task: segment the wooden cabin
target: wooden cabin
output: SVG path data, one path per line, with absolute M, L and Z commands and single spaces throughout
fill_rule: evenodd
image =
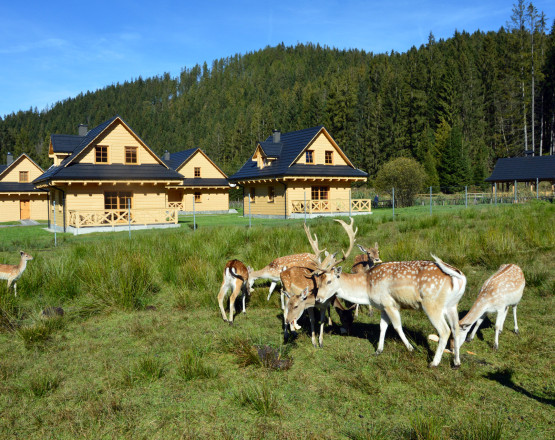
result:
M 82 128 L 79 135 L 51 135 L 49 152 L 55 163 L 47 171 L 33 181 L 36 186 L 49 192 L 48 216 L 49 228 L 77 233 L 112 230 L 125 230 L 129 228 L 177 227 L 177 209 L 167 208 L 167 186 L 181 184 L 183 177 L 167 166 L 120 117 L 116 116 L 88 131 Z
M 186 215 L 195 212 L 216 214 L 217 213 L 229 213 L 229 186 L 226 175 L 199 147 L 173 153 L 165 152 L 163 159 L 166 164 L 184 177 L 179 185 L 168 186 L 168 207 L 177 208 Z
M 0 165 L 0 222 L 7 222 L 32 219 L 35 220 L 46 220 L 48 216 L 47 200 L 48 196 L 48 192 L 42 189 L 36 188 L 31 182 L 45 172 L 45 171 L 24 153 L 14 160 L 12 155 L 8 152 L 6 165 Z
M 253 155 L 229 180 L 243 186 L 243 198 L 244 214 L 259 217 L 284 218 L 300 218 L 306 215 L 311 217 L 322 215 L 352 215 L 372 212 L 370 199 L 355 200 L 351 199 L 351 184 L 355 182 L 365 182 L 368 174 L 355 167 L 323 126 L 310 128 L 286 133 L 275 131 L 264 142 L 258 142 Z

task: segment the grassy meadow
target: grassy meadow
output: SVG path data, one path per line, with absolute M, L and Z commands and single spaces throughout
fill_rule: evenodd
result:
M 0 438 L 35 439 L 111 438 L 150 439 L 534 439 L 555 438 L 555 331 L 553 326 L 555 281 L 555 205 L 536 202 L 524 205 L 438 208 L 431 217 L 427 207 L 398 209 L 394 221 L 390 211 L 376 211 L 375 215 L 355 217 L 360 244 L 379 243 L 382 261 L 429 259 L 431 252 L 465 272 L 469 285 L 458 307 L 461 316 L 470 308 L 483 282 L 504 262 L 521 265 L 528 283 L 518 309 L 520 336 L 513 333 L 512 313 L 508 314 L 498 353 L 493 350 L 494 323 L 486 319 L 474 342 L 462 345 L 462 368 L 453 371 L 451 355 L 445 353 L 438 369 L 427 368 L 436 347 L 427 335 L 436 332 L 422 311 L 402 311 L 403 326 L 416 351 L 409 353 L 392 328 L 388 330 L 383 354 L 374 356 L 379 333 L 379 314 L 361 313 L 350 336 L 340 336 L 338 324 L 326 330 L 323 349 L 312 348 L 307 323 L 294 341 L 283 346 L 278 293 L 267 302 L 268 283 L 257 282 L 245 315 L 238 313 L 233 327 L 222 322 L 216 298 L 226 260 L 237 258 L 259 270 L 277 256 L 311 251 L 300 221 L 253 221 L 252 229 L 242 216 L 197 217 L 198 230 L 191 230 L 192 218 L 181 219 L 182 228 L 133 232 L 130 240 L 126 232 L 77 236 L 58 234 L 58 247 L 53 247 L 53 235 L 38 227 L 0 228 L 0 262 L 17 265 L 19 248 L 34 255 L 18 284 L 18 297 L 0 280 Z M 339 225 L 327 218 L 308 222 L 323 247 L 333 251 L 348 247 L 348 238 Z M 40 311 L 48 307 L 63 307 L 62 316 L 41 320 Z M 355 251 L 344 267 L 350 268 Z

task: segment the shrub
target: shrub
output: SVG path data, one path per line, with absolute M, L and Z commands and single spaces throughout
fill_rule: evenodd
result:
M 401 157 L 393 160 L 387 163 L 381 168 L 376 177 L 375 182 L 376 188 L 381 192 L 391 193 L 392 188 L 395 188 L 395 201 L 397 206 L 411 206 L 416 195 L 421 192 L 426 180 L 426 174 L 422 165 L 415 160 L 410 158 Z

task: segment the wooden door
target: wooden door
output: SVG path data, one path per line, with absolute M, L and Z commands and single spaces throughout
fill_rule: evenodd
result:
M 20 219 L 23 220 L 30 219 L 30 200 L 20 200 Z

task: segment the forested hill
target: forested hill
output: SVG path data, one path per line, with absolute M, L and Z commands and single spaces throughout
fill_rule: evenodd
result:
M 458 185 L 481 183 L 498 157 L 521 155 L 526 148 L 548 155 L 553 143 L 555 103 L 555 44 L 554 29 L 549 33 L 541 29 L 534 33 L 533 43 L 528 30 L 501 31 L 496 32 L 456 33 L 451 39 L 436 41 L 431 34 L 427 44 L 404 53 L 374 54 L 358 50 L 339 50 L 312 44 L 299 44 L 294 47 L 279 46 L 215 61 L 211 64 L 184 69 L 178 78 L 167 75 L 117 84 L 60 102 L 43 111 L 31 110 L 0 118 L 0 163 L 8 150 L 16 156 L 25 150 L 45 169 L 52 163 L 47 157 L 48 141 L 50 133 L 77 134 L 78 123 L 88 123 L 90 129 L 118 113 L 156 153 L 200 146 L 227 174 L 232 174 L 253 153 L 256 140 L 264 140 L 275 127 L 284 132 L 323 124 L 356 165 L 373 175 L 385 161 L 397 156 L 411 156 L 423 163 L 433 184 Z

